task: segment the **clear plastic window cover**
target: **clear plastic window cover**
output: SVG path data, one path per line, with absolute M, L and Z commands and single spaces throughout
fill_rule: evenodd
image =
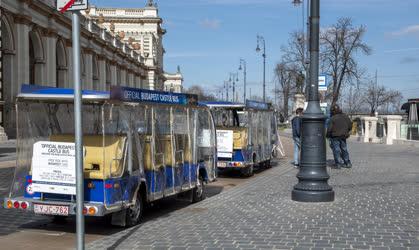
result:
M 242 127 L 247 127 L 248 125 L 248 111 L 244 110 L 243 111 L 239 110 L 228 109 L 218 108 L 214 108 L 212 112 L 214 120 L 215 125 L 219 127 L 231 127 L 235 126 L 234 117 L 234 112 L 237 112 L 237 114 L 239 121 L 239 126 Z
M 185 161 L 187 147 L 191 146 L 189 158 L 196 164 L 204 162 L 210 181 L 216 177 L 215 166 L 216 149 L 215 144 L 215 130 L 211 114 L 207 109 L 178 108 L 141 106 L 106 104 L 84 104 L 82 109 L 83 129 L 84 136 L 93 135 L 98 135 L 102 137 L 102 161 L 104 166 L 100 171 L 104 179 L 109 177 L 118 178 L 129 172 L 131 176 L 137 177 L 129 180 L 135 182 L 144 177 L 144 165 L 146 150 L 145 145 L 152 134 L 154 125 L 154 139 L 156 146 L 151 152 L 167 151 L 159 141 L 163 135 L 171 136 L 171 149 L 174 162 Z M 50 141 L 52 135 L 66 135 L 74 139 L 74 118 L 73 105 L 69 103 L 53 103 L 21 102 L 17 103 L 17 166 L 15 172 L 14 181 L 9 195 L 13 197 L 24 196 L 26 177 L 31 174 L 31 163 L 34 142 L 42 141 Z M 135 190 L 128 191 L 120 188 L 119 194 L 113 191 L 112 197 L 119 197 L 123 200 L 131 200 Z M 118 148 L 118 155 L 109 157 L 106 146 L 115 142 L 120 144 Z M 105 204 L 111 204 L 105 199 L 111 195 L 104 189 Z M 152 168 L 156 168 L 154 159 Z M 154 113 L 154 123 L 152 117 Z M 84 140 L 88 144 L 88 139 Z

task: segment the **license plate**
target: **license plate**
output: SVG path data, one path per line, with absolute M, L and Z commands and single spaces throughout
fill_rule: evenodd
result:
M 217 166 L 221 168 L 225 168 L 227 165 L 227 163 L 225 162 L 219 162 L 218 161 Z
M 54 205 L 48 205 L 38 204 L 34 204 L 34 213 L 38 214 L 53 215 L 62 215 L 67 216 L 69 213 L 69 208 L 68 206 Z

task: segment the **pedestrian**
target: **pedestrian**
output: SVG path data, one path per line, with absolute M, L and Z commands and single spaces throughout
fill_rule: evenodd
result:
M 334 159 L 336 168 L 342 168 L 340 167 L 350 168 L 352 167 L 347 146 L 346 139 L 349 138 L 352 127 L 352 123 L 349 117 L 345 114 L 342 111 L 338 105 L 334 105 L 331 109 L 331 117 L 327 129 L 327 134 L 326 134 L 330 141 L 330 146 L 333 152 Z
M 297 108 L 295 117 L 293 118 L 291 122 L 292 126 L 292 130 L 294 145 L 294 161 L 293 163 L 296 168 L 298 168 L 300 163 L 300 159 L 301 139 L 301 123 L 302 125 L 301 117 L 303 113 L 303 108 Z

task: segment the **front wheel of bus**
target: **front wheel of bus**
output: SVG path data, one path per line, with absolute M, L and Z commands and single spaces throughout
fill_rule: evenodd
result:
M 201 175 L 198 179 L 196 186 L 192 191 L 193 193 L 192 202 L 195 203 L 204 200 L 206 197 L 206 192 L 205 182 L 202 176 Z
M 140 195 L 137 195 L 136 201 L 134 205 L 133 205 L 127 209 L 126 220 L 126 226 L 129 227 L 137 225 L 141 220 L 143 214 L 143 210 L 144 206 L 143 201 Z

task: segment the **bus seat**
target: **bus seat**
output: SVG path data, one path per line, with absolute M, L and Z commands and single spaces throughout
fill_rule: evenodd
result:
M 122 175 L 124 158 L 124 147 L 126 139 L 126 136 L 112 136 L 92 135 L 83 135 L 83 142 L 86 153 L 84 159 L 84 177 L 90 179 L 105 179 Z M 61 135 L 54 135 L 50 136 L 50 141 L 63 142 L 74 142 L 74 135 L 63 134 Z M 103 167 L 105 166 L 111 166 L 109 167 Z
M 158 137 L 162 147 L 165 163 L 166 166 L 174 166 L 173 163 L 172 154 L 173 156 L 172 148 L 172 144 L 171 135 L 161 135 Z
M 191 163 L 192 161 L 192 153 L 190 145 L 189 146 L 189 142 L 187 139 L 185 142 L 184 157 L 184 161 L 187 162 Z
M 153 170 L 152 153 L 151 146 L 152 136 L 150 135 L 140 135 L 140 139 L 143 141 L 144 141 L 143 158 L 144 168 L 146 171 L 151 171 Z M 144 137 L 144 140 L 143 139 Z
M 247 128 L 243 127 L 229 127 L 217 126 L 216 129 L 223 130 L 229 130 L 233 131 L 233 149 L 242 149 L 247 146 L 248 135 L 247 130 L 248 132 Z
M 247 129 L 245 128 L 235 128 L 233 134 L 233 149 L 242 149 L 242 148 L 247 146 Z

